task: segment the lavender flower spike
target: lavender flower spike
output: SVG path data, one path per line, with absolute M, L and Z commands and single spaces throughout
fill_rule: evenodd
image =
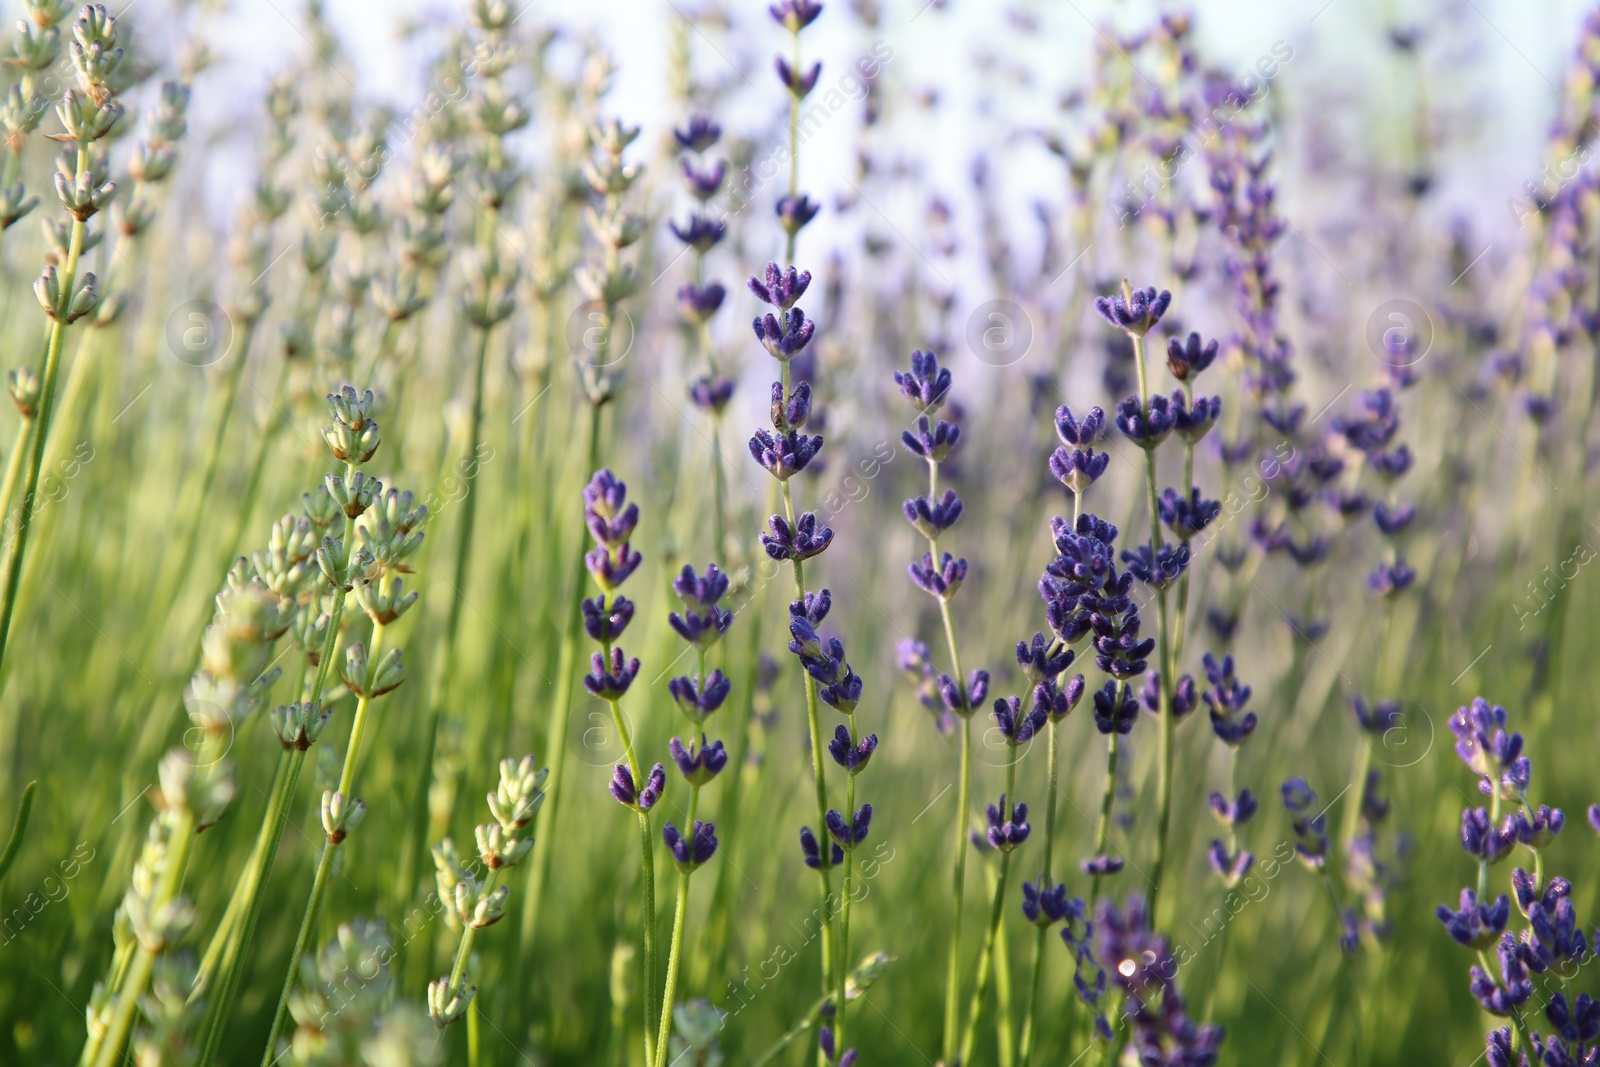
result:
M 952 383 L 951 372 L 946 368 L 940 367 L 935 353 L 916 350 L 910 356 L 910 371 L 894 371 L 894 380 L 902 395 L 921 413 L 935 412 L 945 403 Z
M 717 850 L 718 844 L 713 823 L 696 820 L 690 837 L 686 839 L 672 822 L 668 820 L 663 829 L 663 840 L 680 869 L 686 872 L 696 869 L 711 859 Z
M 988 805 L 986 812 L 988 822 L 987 839 L 989 844 L 997 850 L 1008 852 L 1020 846 L 1028 837 L 1032 827 L 1027 822 L 1027 804 L 1017 803 L 1006 818 L 1004 814 L 1006 807 L 1006 797 L 1003 793 L 998 804 Z
M 774 20 L 792 33 L 798 33 L 817 19 L 823 10 L 823 5 L 815 0 L 780 0 L 780 2 L 769 5 L 769 13 Z
M 1159 322 L 1171 303 L 1171 293 L 1166 290 L 1157 291 L 1154 287 L 1139 289 L 1127 289 L 1125 281 L 1124 286 L 1127 295 L 1098 296 L 1094 302 L 1095 311 L 1111 325 L 1123 330 L 1133 336 L 1142 337 Z
M 753 320 L 753 327 L 756 337 L 773 357 L 783 362 L 789 362 L 808 345 L 814 333 L 815 325 L 799 308 L 791 308 L 781 313 L 781 319 L 770 313 Z
M 803 296 L 811 281 L 812 277 L 809 271 L 797 271 L 795 267 L 790 266 L 781 270 L 775 262 L 769 262 L 765 268 L 764 281 L 753 277 L 748 282 L 749 290 L 762 301 L 782 310 L 788 310 Z
M 612 781 L 609 786 L 610 793 L 618 802 L 637 811 L 648 812 L 660 798 L 665 788 L 665 774 L 663 764 L 657 763 L 652 767 L 642 790 L 637 789 L 632 775 L 626 764 L 615 765 Z

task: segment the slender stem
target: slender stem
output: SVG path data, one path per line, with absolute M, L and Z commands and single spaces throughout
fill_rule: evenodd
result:
M 1056 821 L 1059 757 L 1058 723 L 1052 718 L 1047 725 L 1048 745 L 1048 786 L 1043 859 L 1040 892 L 1051 887 L 1052 859 Z M 1044 956 L 1048 928 L 1041 925 L 1037 932 L 1028 1003 L 1025 1012 L 1020 1042 L 1020 1055 L 1021 1067 L 1028 1067 L 1032 1054 Z
M 59 277 L 60 295 L 51 324 L 41 383 L 36 432 L 33 438 L 16 532 L 10 542 L 6 565 L 3 605 L 0 609 L 0 687 L 5 676 L 3 671 L 20 579 L 53 413 L 57 378 L 67 325 L 65 316 L 73 298 L 86 229 L 84 220 L 75 219 L 72 225 L 66 262 Z M 76 150 L 75 179 L 81 179 L 89 167 L 88 144 L 80 142 Z
M 673 927 L 659 1021 L 659 1031 L 653 1063 L 666 1065 L 673 1022 L 673 1013 L 686 917 L 692 868 L 680 868 Z M 692 843 L 700 786 L 694 785 L 691 789 L 685 833 Z M 702 651 L 702 679 L 704 656 Z
M 993 967 L 996 947 L 1003 918 L 1004 901 L 1008 884 L 1011 850 L 1005 850 L 1000 856 L 1000 872 L 993 897 L 984 945 L 980 955 L 976 983 L 970 1002 L 967 1022 L 962 1037 L 960 1058 L 954 1062 L 963 1066 L 971 1063 L 977 1033 Z M 1014 807 L 1016 762 L 1014 758 L 1007 766 L 1007 785 L 1002 816 L 1007 821 L 1011 820 Z
M 845 869 L 842 887 L 841 915 L 839 930 L 839 946 L 836 954 L 835 983 L 836 992 L 834 1029 L 840 1056 L 847 1047 L 845 1039 L 846 995 L 846 966 L 849 959 L 849 936 L 850 914 L 854 875 L 854 846 L 845 852 Z M 856 807 L 856 773 L 847 769 L 845 821 L 853 836 Z M 848 727 L 852 751 L 858 742 L 856 713 L 852 710 L 848 716 Z
M 1159 714 L 1160 720 L 1157 841 L 1150 888 L 1150 915 L 1155 918 L 1167 858 L 1172 799 L 1173 755 L 1172 676 L 1174 665 L 1172 661 L 1166 591 L 1157 590 L 1158 632 Z M 1163 547 L 1159 509 L 1155 453 L 1153 448 L 1145 448 L 1146 470 L 1146 491 L 1151 527 L 1152 565 Z M 1144 337 L 1138 334 L 1131 334 L 1135 355 L 1141 410 L 1149 410 L 1149 391 L 1144 356 Z M 1124 280 L 1124 298 L 1131 296 Z
M 644 1017 L 643 1037 L 646 1067 L 656 1063 L 650 1036 L 654 1031 L 653 1009 L 655 969 L 655 887 L 653 853 L 653 837 L 649 813 L 640 810 L 637 814 L 641 854 L 642 885 L 641 917 L 642 947 L 642 1009 Z M 645 781 L 625 718 L 621 712 L 619 699 L 613 698 L 607 700 L 615 729 L 623 745 L 626 764 L 637 787 L 643 790 Z M 603 657 L 609 661 L 612 645 L 608 640 L 602 643 Z M 691 831 L 692 826 L 694 798 L 691 802 Z
M 25 417 L 20 420 L 4 478 L 4 482 L 0 484 L 0 525 L 0 536 L 4 536 L 12 525 L 11 519 L 16 486 L 28 448 L 28 444 L 35 421 L 33 417 Z
M 1109 843 L 1110 818 L 1114 802 L 1121 735 L 1113 732 L 1107 736 L 1107 778 L 1096 829 L 1095 856 L 1105 856 Z M 1092 875 L 1090 900 L 1091 904 L 1099 898 L 1101 874 Z
M 758 1058 L 752 1063 L 750 1067 L 766 1067 L 778 1058 L 792 1043 L 811 1029 L 830 1000 L 830 996 L 825 996 L 813 1004 L 805 1016 L 786 1032 Z
M 796 196 L 798 191 L 798 148 L 800 116 L 800 99 L 791 90 L 790 95 L 789 122 L 789 151 L 790 159 L 788 196 L 792 198 Z M 801 70 L 800 34 L 795 30 L 792 34 L 792 54 L 793 70 L 798 77 Z M 795 259 L 797 232 L 788 233 L 785 251 L 785 264 L 792 265 Z

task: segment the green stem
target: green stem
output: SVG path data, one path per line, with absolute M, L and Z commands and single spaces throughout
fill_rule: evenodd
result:
M 673 926 L 659 1020 L 659 1032 L 653 1062 L 647 1055 L 647 1063 L 666 1064 L 673 1021 L 673 1011 L 686 917 L 692 869 L 687 867 L 680 868 Z M 700 786 L 692 786 L 685 833 L 692 843 Z M 702 679 L 703 675 L 703 656 L 702 652 Z
M 960 1057 L 955 1063 L 964 1067 L 971 1064 L 978 1029 L 994 963 L 995 951 L 1003 918 L 1004 901 L 1008 883 L 1011 851 L 1007 850 L 1001 853 L 999 877 L 994 892 L 984 945 L 980 955 L 976 983 L 969 1005 L 968 1019 L 962 1037 Z M 1007 787 L 1004 803 L 1003 818 L 1009 822 L 1014 809 L 1015 759 L 1007 766 Z
M 1055 835 L 1059 762 L 1058 722 L 1052 718 L 1048 724 L 1048 785 L 1043 860 L 1040 888 L 1041 893 L 1051 886 L 1053 844 Z M 1044 955 L 1048 928 L 1040 925 L 1037 933 L 1028 1002 L 1025 1012 L 1020 1042 L 1020 1055 L 1021 1067 L 1029 1067 L 1033 1048 Z
M 58 279 L 61 295 L 52 318 L 41 383 L 36 433 L 32 443 L 16 533 L 11 541 L 6 566 L 4 598 L 0 613 L 0 687 L 5 677 L 3 670 L 15 608 L 20 579 L 53 413 L 56 385 L 67 326 L 64 317 L 73 297 L 86 228 L 83 220 L 75 219 L 72 225 L 67 260 Z M 89 165 L 88 143 L 79 143 L 76 154 L 75 179 L 81 179 Z
M 1095 856 L 1104 856 L 1108 848 L 1111 814 L 1114 802 L 1119 754 L 1119 734 L 1113 732 L 1107 736 L 1107 778 L 1096 829 Z M 1099 897 L 1101 875 L 1097 873 L 1091 879 L 1090 904 L 1094 903 Z M 1127 686 L 1124 682 L 1124 693 L 1119 695 L 1120 700 L 1125 693 Z

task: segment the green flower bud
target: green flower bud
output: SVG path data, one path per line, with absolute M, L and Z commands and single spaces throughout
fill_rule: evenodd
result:
M 398 648 L 389 650 L 370 673 L 367 653 L 364 644 L 358 642 L 346 649 L 346 661 L 341 674 L 347 688 L 358 696 L 372 698 L 386 694 L 399 686 L 405 680 L 402 653 Z
M 303 494 L 304 514 L 311 523 L 320 529 L 327 529 L 341 513 L 341 505 L 332 496 L 324 484 L 311 491 Z
M 130 890 L 124 899 L 124 907 L 134 934 L 141 947 L 150 953 L 163 953 L 168 946 L 178 941 L 195 921 L 196 915 L 186 900 L 179 896 L 158 906 Z
M 475 835 L 480 857 L 486 866 L 493 870 L 514 866 L 533 848 L 533 837 L 518 838 L 511 836 L 510 832 L 500 825 L 480 825 L 475 828 Z
M 25 419 L 31 419 L 36 415 L 41 393 L 41 383 L 36 373 L 30 368 L 23 366 L 10 371 L 7 378 L 9 392 L 20 415 Z
M 63 205 L 74 218 L 81 222 L 91 217 L 109 202 L 116 190 L 116 183 L 108 181 L 97 185 L 95 175 L 87 170 L 72 176 L 58 171 L 54 176 L 54 186 Z
M 73 142 L 85 147 L 108 134 L 123 114 L 123 107 L 112 99 L 98 100 L 93 95 L 81 96 L 70 89 L 58 104 L 56 110 L 65 132 L 61 134 L 46 135 L 55 140 Z
M 40 203 L 37 196 L 29 197 L 23 184 L 19 182 L 7 188 L 0 189 L 0 229 L 8 228 L 31 212 Z
M 358 798 L 346 799 L 342 793 L 334 791 L 324 791 L 322 798 L 322 823 L 330 845 L 339 845 L 345 840 L 349 832 L 359 826 L 366 813 L 364 803 Z
M 496 791 L 487 795 L 488 805 L 493 816 L 508 833 L 529 825 L 544 799 L 542 787 L 548 776 L 548 769 L 536 769 L 532 755 L 527 755 L 520 762 L 509 758 L 501 760 L 499 766 L 500 778 Z
M 403 615 L 419 597 L 417 592 L 404 593 L 403 583 L 399 578 L 387 579 L 381 578 L 376 581 L 362 582 L 355 586 L 353 591 L 362 608 L 373 622 L 380 625 L 389 625 Z
M 612 305 L 620 303 L 635 292 L 638 286 L 638 279 L 631 265 L 623 265 L 611 271 L 586 265 L 575 269 L 574 278 L 586 299 Z
M 352 519 L 359 517 L 372 503 L 383 490 L 382 482 L 365 476 L 363 472 L 357 470 L 347 485 L 341 477 L 332 473 L 325 475 L 324 484 L 326 491 L 346 516 Z
M 301 259 L 308 273 L 317 274 L 326 268 L 337 252 L 339 234 L 334 230 L 306 232 L 301 241 Z
M 435 1027 L 441 1031 L 464 1015 L 477 990 L 476 986 L 468 986 L 452 991 L 449 986 L 448 975 L 431 982 L 428 988 L 428 1001 L 429 1013 Z
M 471 877 L 457 883 L 454 889 L 454 903 L 457 916 L 464 925 L 479 929 L 493 925 L 503 917 L 505 905 L 509 897 L 509 887 L 499 886 L 489 893 L 484 893 L 485 883 Z
M 6 62 L 29 71 L 43 71 L 54 65 L 60 53 L 60 33 L 54 24 L 42 26 L 36 23 L 19 23 L 17 36 L 13 44 L 13 55 Z
M 306 750 L 319 738 L 331 719 L 332 710 L 321 706 L 317 700 L 277 707 L 271 714 L 272 725 L 284 749 Z

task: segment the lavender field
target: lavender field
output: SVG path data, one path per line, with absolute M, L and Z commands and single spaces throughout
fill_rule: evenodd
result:
M 1600 1067 L 1600 817 L 1595 494 L 1600 359 L 1600 9 L 1445 0 L 1277 5 L 943 0 L 446 0 L 391 9 L 365 0 L 138 0 L 123 7 L 17 0 L 0 54 L 0 327 L 11 399 L 0 441 L 0 1064 L 716 1067 L 1386 1065 Z

